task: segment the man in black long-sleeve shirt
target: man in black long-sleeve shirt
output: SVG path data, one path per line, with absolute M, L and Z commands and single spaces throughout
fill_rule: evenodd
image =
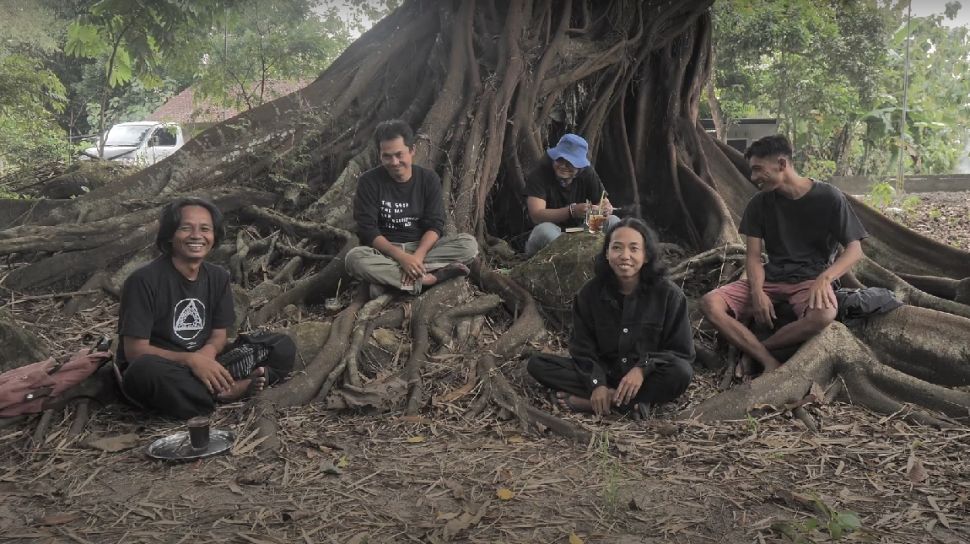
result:
M 391 286 L 417 295 L 424 288 L 449 278 L 468 273 L 467 265 L 478 254 L 477 241 L 468 234 L 442 237 L 445 218 L 440 179 L 434 171 L 413 164 L 414 151 L 412 130 L 403 120 L 381 122 L 374 133 L 382 165 L 361 174 L 354 200 L 354 216 L 361 245 L 348 252 L 345 263 L 346 271 L 356 278 L 377 285 Z

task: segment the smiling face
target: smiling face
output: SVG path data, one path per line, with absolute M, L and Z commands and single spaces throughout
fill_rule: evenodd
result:
M 412 167 L 414 152 L 413 147 L 409 147 L 404 143 L 404 138 L 399 136 L 390 140 L 380 141 L 380 158 L 382 165 L 393 179 L 397 182 L 402 183 L 409 181 L 412 175 Z
M 788 163 L 788 159 L 783 156 L 758 157 L 752 156 L 749 160 L 749 164 L 751 168 L 751 181 L 757 185 L 760 191 L 769 192 L 775 190 L 782 184 L 784 177 L 784 171 Z
M 180 221 L 171 241 L 173 259 L 185 262 L 194 262 L 203 260 L 213 248 L 215 237 L 213 221 L 211 214 L 205 207 L 194 205 L 188 205 L 181 208 L 180 213 Z
M 556 177 L 561 180 L 566 181 L 572 180 L 579 173 L 580 169 L 577 168 L 564 158 L 558 158 L 553 161 L 553 167 Z
M 614 273 L 621 282 L 638 279 L 640 271 L 647 259 L 645 252 L 645 242 L 643 236 L 635 229 L 628 227 L 618 227 L 612 231 L 606 256 L 608 264 Z

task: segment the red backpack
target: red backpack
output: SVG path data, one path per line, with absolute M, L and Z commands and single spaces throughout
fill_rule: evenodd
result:
M 112 358 L 112 353 L 106 350 L 82 349 L 66 360 L 58 362 L 53 358 L 19 367 L 0 374 L 0 418 L 42 412 L 46 401 L 53 399 L 65 391 L 85 380 L 106 362 Z

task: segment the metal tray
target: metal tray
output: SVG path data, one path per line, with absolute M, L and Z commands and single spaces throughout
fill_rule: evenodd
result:
M 225 452 L 232 447 L 236 435 L 230 431 L 212 429 L 210 433 L 210 440 L 208 446 L 204 448 L 193 448 L 191 444 L 188 431 L 180 431 L 168 436 L 158 439 L 147 447 L 146 452 L 149 456 L 158 459 L 174 461 L 184 461 L 205 458 Z

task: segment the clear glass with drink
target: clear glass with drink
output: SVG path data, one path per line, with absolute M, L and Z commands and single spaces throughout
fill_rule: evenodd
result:
M 593 234 L 597 234 L 602 232 L 604 224 L 607 218 L 606 209 L 602 206 L 594 204 L 589 204 L 587 208 L 586 216 L 585 220 L 588 231 Z

